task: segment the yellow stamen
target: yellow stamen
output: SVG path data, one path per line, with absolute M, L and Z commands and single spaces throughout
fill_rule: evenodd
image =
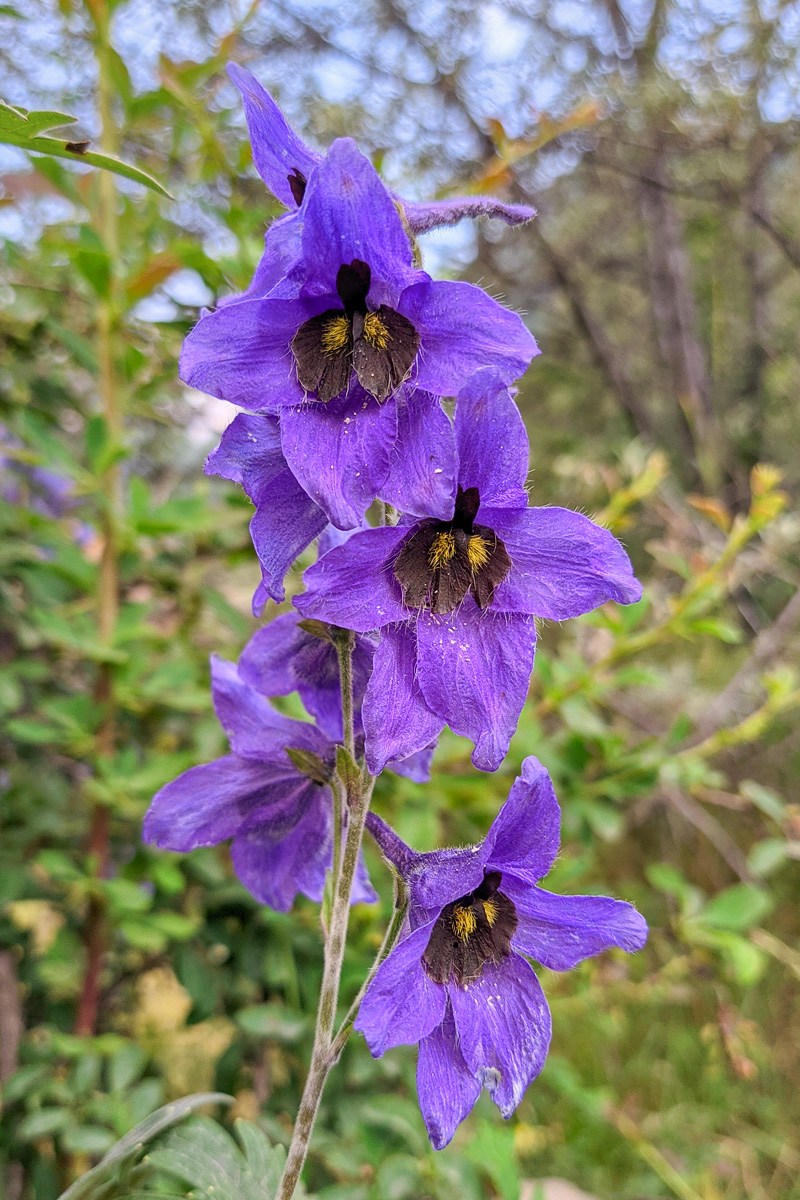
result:
M 350 324 L 347 316 L 343 315 L 333 318 L 325 324 L 322 333 L 321 341 L 323 353 L 327 355 L 338 355 L 347 349 L 350 333 Z
M 428 560 L 432 569 L 440 569 L 448 564 L 455 556 L 456 548 L 454 535 L 450 532 L 445 531 L 437 534 L 432 543 L 428 552 Z
M 369 312 L 365 315 L 363 336 L 370 346 L 379 350 L 385 350 L 391 338 L 389 332 L 383 319 L 376 313 Z
M 452 925 L 454 933 L 461 941 L 466 942 L 471 934 L 475 931 L 477 924 L 476 917 L 471 907 L 467 908 L 458 905 L 453 911 L 452 916 Z
M 480 570 L 488 562 L 490 555 L 490 547 L 488 542 L 484 538 L 477 534 L 472 534 L 469 539 L 467 549 L 467 557 L 471 567 L 475 571 Z
M 499 907 L 497 903 L 494 899 L 490 898 L 482 902 L 487 921 L 490 928 L 492 927 L 497 919 L 499 911 Z

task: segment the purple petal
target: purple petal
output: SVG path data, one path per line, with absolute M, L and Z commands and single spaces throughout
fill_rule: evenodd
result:
M 397 870 L 409 884 L 411 905 L 409 918 L 413 929 L 433 920 L 445 905 L 473 890 L 482 882 L 491 847 L 488 842 L 465 847 L 451 848 L 420 854 L 408 847 L 390 826 L 373 812 L 369 812 L 366 820 L 367 828 L 384 856 Z
M 398 435 L 391 457 L 389 474 L 380 490 L 380 497 L 403 513 L 445 519 L 452 518 L 456 488 L 456 467 L 453 428 L 438 399 L 427 392 L 406 388 L 397 393 Z
M 295 405 L 303 401 L 305 393 L 297 379 L 290 347 L 291 339 L 305 320 L 325 309 L 325 300 L 294 300 L 265 298 L 240 301 L 226 305 L 203 316 L 184 341 L 180 359 L 180 378 L 191 386 L 255 412 L 277 410 L 284 405 Z
M 406 878 L 416 864 L 422 856 L 410 848 L 397 834 L 392 827 L 372 810 L 367 813 L 365 821 L 366 827 L 380 849 L 384 857 Z
M 520 1102 L 528 1085 L 540 1073 L 545 1061 L 551 1037 L 551 1020 L 548 1005 L 534 971 L 524 959 L 513 953 L 499 965 L 487 963 L 480 977 L 465 988 L 449 987 L 448 992 L 452 1005 L 460 1048 L 467 1066 L 476 1078 L 488 1091 L 504 1117 L 508 1118 Z
M 377 903 L 379 897 L 372 885 L 362 851 L 360 850 L 351 892 L 351 904 L 362 903 Z
M 346 543 L 356 530 L 341 530 L 330 524 L 320 537 L 318 543 L 318 553 L 317 557 L 321 558 L 331 550 Z M 358 528 L 363 529 L 367 529 L 372 528 L 365 519 Z
M 228 755 L 213 762 L 193 767 L 165 786 L 156 794 L 144 819 L 143 837 L 146 842 L 155 844 L 164 849 L 186 852 L 200 846 L 215 845 L 232 837 L 254 809 L 273 803 L 278 795 L 298 777 L 290 763 L 283 767 Z
M 334 645 L 306 634 L 294 661 L 294 673 L 297 680 L 297 689 L 307 710 L 316 720 L 323 732 L 333 741 L 342 741 L 343 725 L 339 661 Z M 357 635 L 352 657 L 352 682 L 356 733 L 361 731 L 361 708 L 372 666 L 374 647 L 366 638 Z
M 509 612 L 522 612 L 549 619 L 561 620 L 587 613 L 610 599 L 625 604 L 638 601 L 642 594 L 641 586 L 634 576 L 630 561 L 624 549 L 611 533 L 579 513 L 556 507 L 539 507 L 516 513 L 500 510 L 481 510 L 481 522 L 494 530 L 502 539 L 513 562 L 513 568 L 506 580 L 497 588 L 492 604 L 494 610 Z
M 529 465 L 529 446 L 527 432 L 520 413 L 507 388 L 493 370 L 487 368 L 478 372 L 459 393 L 456 407 L 455 432 L 459 463 L 458 480 L 463 488 L 475 487 L 479 489 L 481 509 L 496 506 L 500 508 L 527 508 L 528 496 L 525 487 Z
M 401 761 L 392 761 L 387 764 L 388 768 L 395 773 L 416 783 L 424 783 L 430 781 L 432 760 L 436 747 L 436 742 Z
M 584 959 L 612 947 L 634 952 L 642 948 L 647 938 L 647 926 L 643 917 L 629 904 L 606 897 L 557 895 L 529 885 L 526 881 L 504 873 L 500 890 L 515 904 L 519 924 L 512 942 L 516 948 L 552 970 L 569 970 Z
M 424 970 L 422 959 L 432 928 L 430 923 L 414 931 L 392 951 L 379 969 L 365 993 L 355 1023 L 355 1028 L 363 1033 L 373 1057 L 379 1057 L 387 1050 L 402 1044 L 414 1044 L 427 1035 L 443 1021 L 446 1003 L 446 992 L 444 987 L 433 982 Z
M 280 420 L 283 451 L 289 466 L 301 486 L 325 511 L 335 526 L 346 529 L 359 526 L 367 509 L 374 500 L 389 471 L 392 451 L 398 435 L 397 405 L 391 400 L 381 404 L 356 385 L 349 392 L 327 403 L 312 402 L 282 410 Z
M 240 678 L 236 664 L 211 656 L 212 696 L 216 714 L 230 740 L 232 749 L 242 757 L 271 762 L 284 762 L 286 747 L 306 749 L 323 756 L 330 754 L 330 743 L 313 725 L 288 718 L 274 710 L 268 701 Z
M 280 603 L 284 597 L 283 579 L 294 561 L 327 524 L 325 514 L 303 490 L 287 467 L 280 444 L 280 427 L 276 417 L 262 415 L 238 414 L 226 429 L 219 446 L 207 459 L 204 470 L 208 474 L 216 474 L 239 483 L 256 506 L 256 512 L 251 522 L 250 533 L 262 567 L 262 584 L 267 593 Z M 258 602 L 254 596 L 254 612 L 259 613 Z
M 254 617 L 260 617 L 263 613 L 268 601 L 270 597 L 269 593 L 265 585 L 262 580 L 257 586 L 252 599 L 252 612 Z
M 293 666 L 293 658 L 305 634 L 298 627 L 299 615 L 293 611 L 278 616 L 256 632 L 244 648 L 239 659 L 238 670 L 241 680 L 250 687 L 267 697 L 290 694 L 297 686 Z
M 285 596 L 284 579 L 295 560 L 324 529 L 327 524 L 327 516 L 305 493 L 287 468 L 262 492 L 260 501 L 250 524 L 251 539 L 261 567 L 262 582 L 268 593 L 277 602 L 282 602 Z
M 250 72 L 231 62 L 228 67 L 228 74 L 242 95 L 255 165 L 262 179 L 271 192 L 291 210 L 297 207 L 289 183 L 289 176 L 296 172 L 308 179 L 320 158 L 293 132 L 272 98 Z
M 321 901 L 324 889 L 325 874 L 332 861 L 332 802 L 329 790 L 304 779 L 293 795 L 294 807 L 287 810 L 286 822 L 270 819 L 270 814 L 257 814 L 234 840 L 231 851 L 233 866 L 240 880 L 258 901 L 284 913 L 289 910 L 298 892 L 302 892 L 312 900 Z
M 294 299 L 299 293 L 299 285 L 293 280 L 287 278 L 302 256 L 302 220 L 300 214 L 292 211 L 272 223 L 265 232 L 263 253 L 250 284 L 244 292 L 237 295 L 226 297 L 218 303 L 218 308 L 244 300 L 263 298 L 267 296 Z
M 444 722 L 428 709 L 416 680 L 416 646 L 412 625 L 408 622 L 384 628 L 373 662 L 373 671 L 364 697 L 363 717 L 366 740 L 366 761 L 370 774 L 379 775 L 389 761 L 399 762 L 422 750 L 438 737 Z
M 275 416 L 238 414 L 224 431 L 219 445 L 208 457 L 204 466 L 205 475 L 216 475 L 240 484 L 253 503 L 257 504 L 263 492 L 287 467 L 281 447 L 279 421 Z
M 408 529 L 400 527 L 379 527 L 355 533 L 345 544 L 333 549 L 305 571 L 306 592 L 294 598 L 294 603 L 304 616 L 317 618 L 357 632 L 366 633 L 390 623 L 407 620 L 409 614 L 402 603 L 400 590 L 395 581 L 389 564 L 398 545 L 408 534 Z
M 468 283 L 443 281 L 423 281 L 405 290 L 396 307 L 399 312 L 410 320 L 420 335 L 420 347 L 414 370 L 416 386 L 440 396 L 454 396 L 476 371 L 484 367 L 494 367 L 503 381 L 509 384 L 524 373 L 533 357 L 539 352 L 534 339 L 517 314 L 501 306 L 481 289 Z
M 304 202 L 303 249 L 308 272 L 305 285 L 306 294 L 335 295 L 337 274 L 340 266 L 359 260 L 368 264 L 373 278 L 368 300 L 373 308 L 385 303 L 393 307 L 400 291 L 420 275 L 413 267 L 411 246 L 393 199 L 368 160 L 350 138 L 335 140 L 310 179 Z
M 560 829 L 560 811 L 549 774 L 536 757 L 530 755 L 522 763 L 521 774 L 513 783 L 506 801 L 492 824 L 487 840 L 491 847 L 488 859 L 490 868 L 503 872 L 510 871 L 525 880 L 530 887 L 549 872 L 558 852 Z
M 481 197 L 470 197 L 430 202 L 412 202 L 403 200 L 402 204 L 409 227 L 417 235 L 445 226 L 451 226 L 467 218 L 489 217 L 498 219 L 509 225 L 519 225 L 532 220 L 536 214 L 536 210 L 527 206 L 504 203 L 491 196 Z
M 481 611 L 470 596 L 452 613 L 442 617 L 426 613 L 420 615 L 417 626 L 419 684 L 428 707 L 446 722 L 455 733 L 468 737 L 476 743 L 471 762 L 481 770 L 496 771 L 506 753 L 527 694 L 535 654 L 536 633 L 533 618 L 529 616 Z
M 457 1127 L 471 1111 L 480 1094 L 481 1086 L 467 1067 L 458 1045 L 452 1009 L 448 1003 L 444 1021 L 433 1032 L 420 1041 L 417 1071 L 417 1086 L 420 1108 L 430 1140 L 435 1150 L 441 1150 L 451 1141 Z
M 280 430 L 277 418 L 263 415 L 238 414 L 226 429 L 219 446 L 209 456 L 204 467 L 206 474 L 216 474 L 239 483 L 256 506 L 250 529 L 253 542 L 261 563 L 263 589 L 279 603 L 284 597 L 283 579 L 294 561 L 327 524 L 325 514 L 303 490 L 287 467 L 280 444 Z M 254 610 L 257 616 L 262 607 L 259 588 L 258 600 L 254 596 Z

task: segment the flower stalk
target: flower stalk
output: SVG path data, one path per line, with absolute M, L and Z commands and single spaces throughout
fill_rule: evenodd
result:
M 338 855 L 335 848 L 332 887 L 333 898 L 325 945 L 324 966 L 311 1061 L 290 1145 L 286 1164 L 276 1200 L 290 1200 L 296 1189 L 305 1160 L 322 1093 L 328 1074 L 337 1059 L 332 1053 L 333 1034 L 350 911 L 352 890 L 374 781 L 363 771 L 342 771 L 340 766 L 338 782 L 334 786 L 335 807 L 334 820 L 346 829 L 343 848 Z M 355 730 L 352 681 L 353 633 L 341 629 L 335 636 L 340 669 L 345 757 L 347 764 L 354 762 Z M 344 795 L 344 807 L 338 798 Z

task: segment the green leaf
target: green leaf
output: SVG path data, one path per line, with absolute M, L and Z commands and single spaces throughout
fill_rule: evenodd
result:
M 139 168 L 106 154 L 80 149 L 86 143 L 75 143 L 35 135 L 36 118 L 44 119 L 44 128 L 51 128 L 77 119 L 58 113 L 39 113 L 25 114 L 0 103 L 0 142 L 18 146 L 28 151 L 76 161 L 107 170 L 136 182 L 168 198 L 172 198 L 167 190 L 151 176 Z
M 16 1135 L 23 1141 L 32 1141 L 61 1132 L 69 1125 L 72 1115 L 68 1109 L 47 1107 L 39 1110 L 28 1115 L 21 1121 Z
M 285 752 L 297 770 L 313 781 L 320 784 L 327 784 L 331 776 L 331 771 L 319 756 L 307 750 L 292 747 L 288 747 Z
M 253 1036 L 266 1038 L 286 1044 L 293 1044 L 300 1040 L 308 1028 L 306 1019 L 277 1004 L 265 1003 L 242 1008 L 236 1015 L 236 1022 L 245 1032 Z
M 512 1128 L 502 1126 L 483 1119 L 466 1147 L 467 1156 L 479 1170 L 485 1173 L 498 1190 L 503 1200 L 519 1200 L 520 1181 L 514 1154 L 514 1132 Z
M 728 888 L 716 895 L 705 907 L 697 919 L 707 926 L 717 929 L 739 932 L 748 930 L 755 926 L 772 907 L 772 900 L 766 892 L 756 886 L 748 884 L 739 884 Z
M 108 1069 L 109 1086 L 112 1092 L 121 1092 L 126 1090 L 142 1073 L 146 1064 L 146 1056 L 143 1050 L 138 1044 L 131 1042 L 118 1050 L 109 1060 Z
M 5 140 L 5 135 L 9 134 L 29 140 L 41 132 L 76 122 L 78 118 L 56 111 L 31 111 L 8 105 L 0 100 L 0 140 Z
M 349 795 L 357 791 L 362 787 L 362 776 L 361 771 L 356 762 L 344 746 L 337 746 L 336 770 Z
M 240 1120 L 236 1122 L 235 1129 L 242 1146 L 242 1151 L 230 1136 L 210 1119 L 197 1118 L 190 1126 L 172 1133 L 163 1148 L 152 1152 L 148 1159 L 157 1169 L 180 1179 L 194 1189 L 206 1194 L 213 1194 L 215 1200 L 272 1200 L 279 1184 L 285 1158 L 283 1147 L 273 1147 L 259 1126 Z
M 73 1154 L 85 1154 L 94 1156 L 106 1152 L 114 1140 L 114 1135 L 108 1130 L 100 1126 L 84 1126 L 72 1128 L 66 1131 L 62 1139 L 63 1148 Z
M 153 1113 L 133 1129 L 111 1148 L 99 1164 L 73 1183 L 58 1200 L 86 1200 L 90 1197 L 99 1195 L 101 1187 L 112 1177 L 114 1168 L 136 1155 L 143 1149 L 146 1143 L 200 1107 L 210 1104 L 232 1104 L 234 1098 L 221 1093 L 198 1093 L 183 1098 L 165 1106 Z

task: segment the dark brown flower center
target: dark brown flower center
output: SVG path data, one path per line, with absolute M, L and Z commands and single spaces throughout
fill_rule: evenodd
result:
M 470 591 L 481 609 L 491 604 L 496 588 L 507 576 L 512 564 L 503 542 L 489 527 L 474 524 L 480 501 L 478 488 L 463 490 L 459 485 L 454 516 L 450 522 L 428 522 L 416 531 L 402 547 L 394 563 L 394 574 L 403 591 L 404 602 L 410 607 L 427 609 L 439 615 L 450 613 Z
M 347 387 L 353 370 L 364 389 L 379 400 L 385 399 L 407 376 L 418 350 L 419 336 L 410 321 L 386 305 L 371 311 L 366 304 L 372 276 L 369 266 L 359 259 L 339 268 L 336 285 L 342 308 L 330 309 L 306 321 L 294 336 L 291 344 L 300 383 L 324 402 L 330 401 Z
M 483 881 L 476 890 L 444 907 L 434 926 L 422 960 L 426 972 L 435 983 L 445 984 L 452 982 L 463 988 L 478 978 L 487 962 L 498 964 L 511 954 L 511 939 L 517 927 L 517 915 L 512 901 L 499 890 L 503 875 L 497 871 L 485 872 Z

